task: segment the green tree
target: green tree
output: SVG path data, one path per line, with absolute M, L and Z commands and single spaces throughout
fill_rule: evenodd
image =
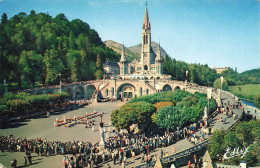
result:
M 98 53 L 97 57 L 96 64 L 97 69 L 95 73 L 96 79 L 102 79 L 103 75 L 103 73 L 101 61 L 100 55 Z
M 61 73 L 63 68 L 64 68 L 64 64 L 63 63 L 59 57 L 57 50 L 46 50 L 46 53 L 44 55 L 44 62 L 46 66 L 46 83 L 51 84 L 58 84 L 59 82 L 59 73 Z
M 7 14 L 5 13 L 3 13 L 1 19 L 1 25 L 3 26 L 7 24 L 8 20 Z
M 258 107 L 260 108 L 260 93 L 259 95 L 255 97 L 255 99 L 254 104 Z
M 19 65 L 21 69 L 22 73 L 22 81 L 28 82 L 34 84 L 35 84 L 36 81 L 40 81 L 40 76 L 42 68 L 42 62 L 43 58 L 42 55 L 34 53 L 36 52 L 34 51 L 23 51 L 21 54 L 19 62 Z
M 79 51 L 71 50 L 67 53 L 68 60 L 67 60 L 70 70 L 71 76 L 71 80 L 75 82 L 80 81 L 81 73 L 80 71 L 81 67 L 81 53 Z
M 76 49 L 75 36 L 73 32 L 71 30 L 69 37 L 69 49 L 73 50 Z
M 214 161 L 218 160 L 222 160 L 224 154 L 226 149 L 225 148 L 224 138 L 225 134 L 226 134 L 224 130 L 216 130 L 210 138 L 210 140 L 208 146 L 209 153 L 211 157 Z
M 140 128 L 145 131 L 146 131 L 152 128 L 149 128 L 149 127 L 152 122 L 151 119 L 152 114 L 156 111 L 156 109 L 152 104 L 145 102 L 138 102 L 134 103 L 129 103 L 122 106 L 117 110 L 114 110 L 111 115 L 111 119 L 114 125 L 118 128 L 123 129 L 127 129 L 133 124 L 138 124 L 139 128 Z
M 160 108 L 156 113 L 156 123 L 159 127 L 164 129 L 167 130 L 171 130 L 171 131 L 176 129 L 178 127 L 176 126 L 182 127 L 183 124 L 181 118 L 181 112 L 176 108 L 172 106 L 165 106 L 167 107 Z
M 219 88 L 220 90 L 221 86 L 221 81 L 218 77 L 218 79 L 216 79 L 213 85 L 214 88 Z M 222 88 L 224 90 L 229 90 L 229 87 L 227 82 L 225 78 L 223 79 Z

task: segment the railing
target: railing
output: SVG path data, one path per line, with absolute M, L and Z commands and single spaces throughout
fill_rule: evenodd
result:
M 151 89 L 156 90 L 148 81 L 145 81 L 145 82 Z
M 190 155 L 190 153 L 195 152 L 201 150 L 209 143 L 209 139 L 207 139 L 202 142 L 192 147 L 176 153 L 172 155 L 164 157 L 161 158 L 161 162 L 165 164 L 171 162 L 172 162 L 180 158 L 185 157 Z M 141 164 L 135 167 L 138 168 L 146 168 L 150 166 L 148 165 L 154 166 L 156 162 L 157 161 L 151 161 L 149 165 L 146 163 Z
M 101 91 L 105 89 L 109 84 L 109 82 L 108 82 L 104 85 L 106 86 L 104 86 L 100 89 L 99 90 Z
M 217 163 L 215 165 L 216 168 L 242 168 L 240 166 L 232 165 L 228 165 Z M 247 167 L 250 168 L 260 168 L 258 167 Z
M 176 153 L 177 154 L 169 155 L 171 156 L 162 157 L 161 159 L 162 163 L 166 163 L 171 162 L 177 159 L 178 158 L 180 158 L 184 156 L 188 155 L 193 152 L 200 150 L 204 147 L 209 143 L 209 139 L 207 139 L 198 144 L 192 147 Z
M 92 99 L 98 98 L 97 97 L 98 92 L 99 94 L 99 90 L 95 90 L 95 91 L 92 96 Z
M 14 93 L 19 92 L 32 92 L 37 90 L 48 89 L 56 89 L 60 88 L 60 85 L 44 85 L 44 86 L 36 88 L 27 89 L 16 91 L 12 92 Z M 93 80 L 89 81 L 84 81 L 78 82 L 68 83 L 64 83 L 63 82 L 62 87 L 74 86 L 77 85 L 81 85 L 90 84 L 98 82 L 102 82 L 104 80 Z

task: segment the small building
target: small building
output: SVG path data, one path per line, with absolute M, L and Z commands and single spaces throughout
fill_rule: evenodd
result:
M 216 73 L 219 74 L 220 74 L 225 71 L 229 69 L 227 67 L 221 68 L 217 68 L 213 67 L 212 69 L 216 70 Z

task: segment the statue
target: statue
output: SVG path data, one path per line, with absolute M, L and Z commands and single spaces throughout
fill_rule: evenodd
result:
M 104 151 L 105 143 L 104 135 L 104 131 L 102 127 L 101 129 L 101 141 L 99 143 L 99 149 L 100 151 Z
M 205 121 L 208 117 L 207 111 L 207 107 L 205 106 L 204 110 L 204 114 L 203 118 Z

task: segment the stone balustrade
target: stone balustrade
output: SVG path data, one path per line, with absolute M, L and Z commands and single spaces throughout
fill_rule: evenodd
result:
M 242 168 L 240 166 L 232 165 L 227 165 L 219 163 L 217 163 L 213 166 L 216 168 Z M 250 168 L 260 168 L 258 167 L 247 167 Z

